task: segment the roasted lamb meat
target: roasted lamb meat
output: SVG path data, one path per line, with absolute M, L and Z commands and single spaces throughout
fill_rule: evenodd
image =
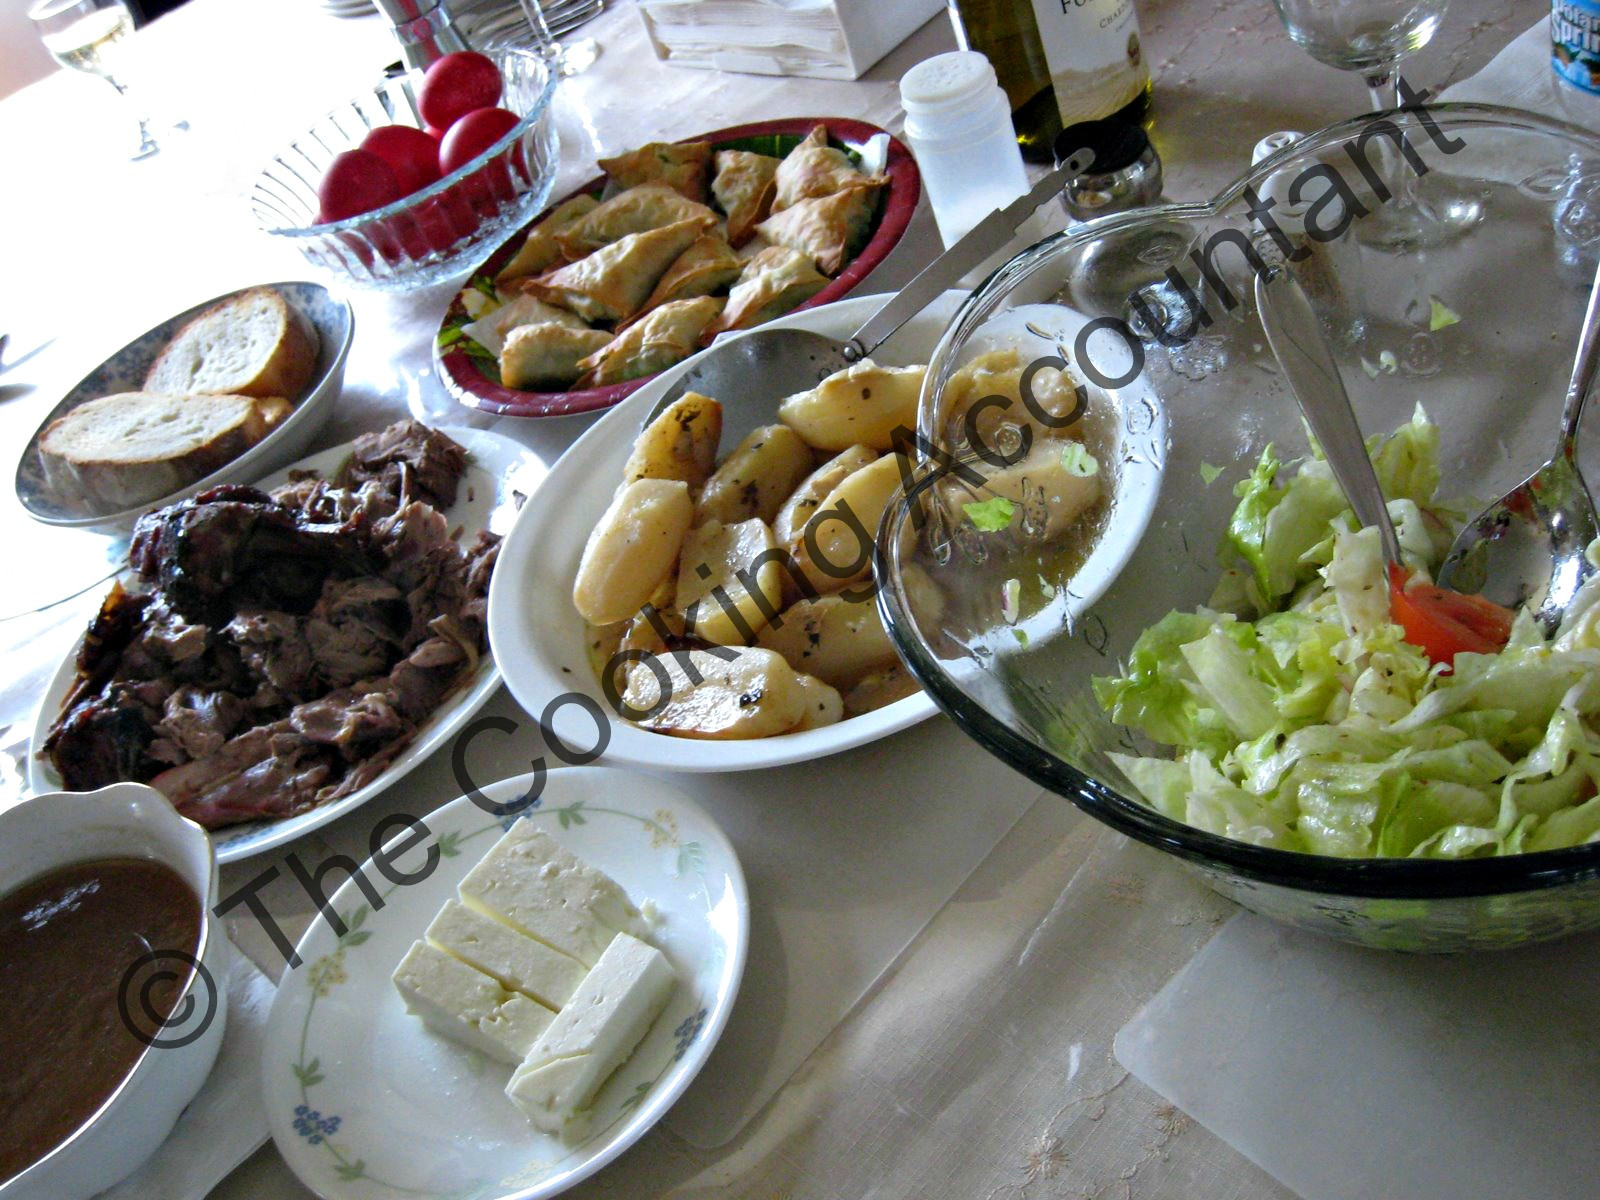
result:
M 144 591 L 113 590 L 91 626 L 77 660 L 78 679 L 42 749 L 71 790 L 87 790 L 129 778 L 153 784 L 184 814 L 210 827 L 301 812 L 365 785 L 402 751 L 422 721 L 473 672 L 486 649 L 485 604 L 498 539 L 485 533 L 464 549 L 437 507 L 453 504 L 466 453 L 443 434 L 404 422 L 359 440 L 337 482 L 301 477 L 270 495 L 250 487 L 222 486 L 140 518 L 130 550 L 130 565 Z

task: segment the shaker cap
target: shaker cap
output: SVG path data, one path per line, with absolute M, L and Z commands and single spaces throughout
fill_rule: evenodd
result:
M 999 86 L 995 70 L 984 54 L 974 51 L 954 51 L 932 57 L 911 68 L 900 80 L 901 100 L 908 114 L 958 106 Z

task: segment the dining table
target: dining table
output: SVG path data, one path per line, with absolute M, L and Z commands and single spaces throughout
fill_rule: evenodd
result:
M 572 1197 L 915 1198 L 1079 1197 L 1112 1200 L 1271 1200 L 1299 1195 L 1279 1155 L 1205 1123 L 1125 1066 L 1116 1039 L 1240 913 L 1174 861 L 1107 828 L 999 762 L 940 714 L 914 728 L 827 759 L 758 771 L 673 777 L 719 821 L 743 862 L 751 910 L 748 961 L 732 1019 L 699 1076 L 665 1118 L 622 1156 L 571 1190 Z M 400 54 L 380 16 L 338 17 L 309 0 L 192 0 L 132 35 L 128 97 L 63 69 L 0 99 L 0 334 L 0 435 L 8 468 L 59 397 L 113 350 L 167 316 L 245 284 L 314 277 L 294 248 L 258 230 L 246 197 L 269 155 L 323 113 L 370 86 Z M 1137 0 L 1154 90 L 1148 129 L 1163 162 L 1166 199 L 1205 199 L 1250 166 L 1252 147 L 1277 130 L 1309 131 L 1364 111 L 1360 78 L 1316 64 L 1290 41 L 1270 0 Z M 595 39 L 595 62 L 560 81 L 553 104 L 561 151 L 555 196 L 591 177 L 596 159 L 644 143 L 775 116 L 841 116 L 903 130 L 897 80 L 917 62 L 956 47 L 951 17 L 941 10 L 855 81 L 682 68 L 656 58 L 633 0 L 610 0 L 600 15 L 566 36 Z M 0 627 L 0 807 L 26 802 L 29 740 L 44 691 L 119 567 L 116 538 L 35 523 L 6 486 L 0 499 L 0 543 L 9 549 Z M 404 293 L 349 292 L 357 326 L 339 401 L 314 450 L 336 445 L 408 414 L 436 425 L 486 428 L 517 441 L 548 469 L 599 415 L 499 419 L 461 406 L 435 378 L 432 341 L 459 281 Z M 1413 89 L 1538 107 L 1596 129 L 1595 101 L 1551 79 L 1543 0 L 1452 0 L 1439 32 L 1401 67 Z M 364 856 L 372 828 L 391 813 L 424 815 L 462 793 L 444 748 L 372 802 L 289 844 L 222 868 L 224 893 L 277 873 L 258 893 L 282 933 L 297 938 L 319 915 L 284 864 Z M 203 1166 L 185 1159 L 200 1137 L 161 1151 L 169 1160 L 116 1194 L 283 1200 L 311 1195 L 268 1137 L 254 1080 L 234 1080 L 237 1134 Z M 516 732 L 472 749 L 474 779 L 515 776 L 544 751 L 536 721 L 502 688 L 483 711 L 515 723 Z M 862 286 L 868 294 L 901 288 L 941 247 L 926 195 L 902 240 Z M 238 907 L 224 921 L 236 949 L 270 981 L 288 969 L 260 915 Z M 148 111 L 161 151 L 129 162 L 133 103 Z M 525 504 L 558 515 L 562 498 L 538 488 Z M 1058 230 L 1068 218 L 1051 204 L 1045 219 Z

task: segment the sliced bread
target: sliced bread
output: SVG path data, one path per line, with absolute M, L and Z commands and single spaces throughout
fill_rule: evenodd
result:
M 315 373 L 319 349 L 315 327 L 273 288 L 254 288 L 215 305 L 187 323 L 152 363 L 143 383 L 144 391 L 165 394 L 211 393 L 299 399 Z
M 261 398 L 236 395 L 170 395 L 142 392 L 112 394 L 80 405 L 50 424 L 40 439 L 39 452 L 47 482 L 60 498 L 79 498 L 97 510 L 116 511 L 158 499 L 203 478 L 256 444 L 293 410 L 282 397 Z

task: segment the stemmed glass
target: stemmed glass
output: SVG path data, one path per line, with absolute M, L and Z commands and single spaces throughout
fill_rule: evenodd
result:
M 1409 102 L 1402 93 L 1397 65 L 1401 59 L 1426 45 L 1439 27 L 1449 0 L 1273 0 L 1291 39 L 1318 61 L 1341 70 L 1358 72 L 1364 77 L 1374 110 L 1396 109 Z M 1483 217 L 1482 201 L 1430 171 L 1426 185 L 1399 161 L 1399 149 L 1385 137 L 1373 139 L 1383 157 L 1382 167 L 1394 198 L 1359 223 L 1355 234 L 1363 243 L 1385 249 L 1416 249 L 1451 241 L 1477 224 Z
M 499 48 L 531 46 L 564 76 L 574 75 L 588 68 L 598 58 L 600 47 L 595 39 L 561 40 L 557 36 L 599 13 L 603 7 L 602 0 L 515 0 L 461 0 L 457 5 L 457 22 L 475 48 L 486 51 Z
M 102 77 L 124 97 L 128 94 L 127 86 L 112 70 L 121 52 L 117 47 L 133 30 L 132 14 L 123 0 L 39 0 L 27 11 L 45 47 L 56 60 L 65 66 Z M 131 156 L 135 161 L 155 154 L 160 148 L 150 130 L 148 119 L 141 110 L 137 116 L 140 142 Z
M 594 63 L 599 53 L 599 43 L 592 37 L 571 41 L 559 41 L 552 35 L 551 24 L 544 0 L 519 0 L 540 47 L 557 65 L 562 76 L 569 76 L 585 70 Z M 601 5 L 597 0 L 586 0 L 577 8 L 593 10 L 588 15 L 599 12 Z

